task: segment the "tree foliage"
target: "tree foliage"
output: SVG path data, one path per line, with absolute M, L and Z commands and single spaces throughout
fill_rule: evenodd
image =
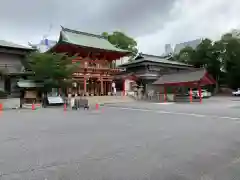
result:
M 116 47 L 124 50 L 127 50 L 133 53 L 134 56 L 138 51 L 137 46 L 137 42 L 132 38 L 128 36 L 124 33 L 119 31 L 116 31 L 111 34 L 107 33 L 108 32 L 103 32 L 102 35 L 103 36 L 107 39 L 108 39 L 108 41 Z
M 240 80 L 239 82 L 240 76 L 240 41 L 237 39 L 232 38 L 226 41 L 223 41 L 224 49 L 225 50 L 223 55 L 224 61 L 224 68 L 226 72 L 226 77 L 230 87 L 235 88 L 239 88 L 240 86 Z
M 33 79 L 37 81 L 42 81 L 44 82 L 44 86 L 47 90 L 53 87 L 63 87 L 69 83 L 68 79 L 71 79 L 72 75 L 76 69 L 76 66 L 72 64 L 72 59 L 75 57 L 68 57 L 68 56 L 64 54 L 60 54 L 42 53 L 35 52 L 31 54 L 28 57 L 30 68 L 34 73 Z
M 221 76 L 222 77 L 226 78 L 226 82 L 228 86 L 232 88 L 236 88 L 240 87 L 240 80 L 239 82 L 240 76 L 240 40 L 233 37 L 231 33 L 228 33 L 223 35 L 221 39 L 217 41 L 213 41 L 209 39 L 205 39 L 198 45 L 196 49 L 190 47 L 186 47 L 181 50 L 179 54 L 174 55 L 173 60 L 182 62 L 193 65 L 195 68 L 205 67 L 212 76 L 219 82 Z

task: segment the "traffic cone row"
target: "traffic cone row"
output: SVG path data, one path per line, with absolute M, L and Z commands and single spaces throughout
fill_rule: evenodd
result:
M 34 105 L 36 104 L 32 103 L 31 108 L 32 110 L 36 110 L 36 105 L 38 107 L 38 108 L 42 105 L 38 104 Z M 0 103 L 0 112 L 3 111 L 3 105 L 4 104 Z M 16 109 L 18 108 L 17 106 Z

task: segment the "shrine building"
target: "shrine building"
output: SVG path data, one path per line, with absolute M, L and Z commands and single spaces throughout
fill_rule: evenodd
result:
M 101 95 L 109 95 L 112 91 L 112 84 L 115 74 L 119 73 L 120 69 L 116 67 L 116 61 L 122 57 L 129 55 L 131 52 L 124 50 L 118 48 L 113 45 L 106 39 L 102 36 L 74 30 L 62 27 L 62 28 L 58 42 L 48 51 L 52 52 L 61 53 L 66 53 L 70 56 L 77 56 L 77 58 L 73 60 L 73 63 L 79 63 L 79 67 L 78 71 L 73 74 L 73 78 L 74 82 L 72 87 L 68 89 L 68 93 L 76 93 L 87 96 L 90 95 L 100 96 Z

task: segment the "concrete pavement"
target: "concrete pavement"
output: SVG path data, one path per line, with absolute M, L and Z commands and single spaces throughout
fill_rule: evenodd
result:
M 108 105 L 98 111 L 93 110 L 87 111 L 69 111 L 65 112 L 61 109 L 41 109 L 34 111 L 27 110 L 2 112 L 0 119 L 0 160 L 1 180 L 11 179 L 52 180 L 69 179 L 110 180 L 115 179 L 140 180 L 144 179 L 159 180 L 209 180 L 213 179 L 220 180 L 240 179 L 240 125 L 239 121 L 240 113 L 238 109 L 212 102 L 201 105 L 175 104 L 164 105 L 144 103 L 136 103 Z M 232 117 L 227 119 L 221 117 Z

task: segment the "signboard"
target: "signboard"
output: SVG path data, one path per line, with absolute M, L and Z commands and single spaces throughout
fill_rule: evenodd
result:
M 61 96 L 48 96 L 47 99 L 48 99 L 48 103 L 51 104 L 63 104 L 64 102 Z
M 37 98 L 37 94 L 36 91 L 25 91 L 25 93 L 24 98 L 27 99 L 33 99 Z

